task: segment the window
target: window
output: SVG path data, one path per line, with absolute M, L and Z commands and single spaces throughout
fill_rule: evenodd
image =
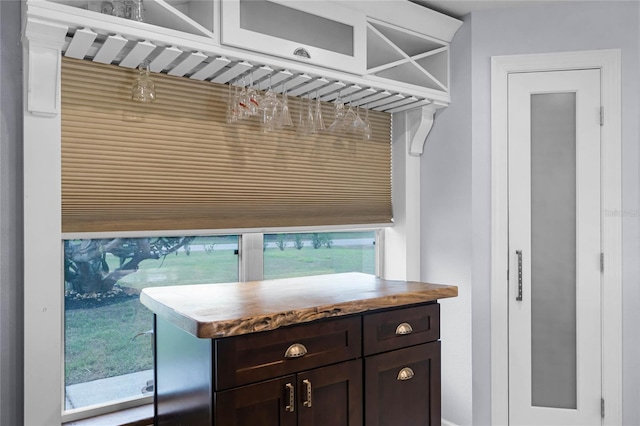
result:
M 149 400 L 153 394 L 152 313 L 139 302 L 139 293 L 144 287 L 155 286 L 227 282 L 239 281 L 239 235 L 223 236 L 72 239 L 64 241 L 65 320 L 64 327 L 64 379 L 65 413 L 70 413 L 91 415 L 94 408 L 103 407 L 125 401 L 135 404 Z M 263 256 L 265 279 L 349 272 L 375 273 L 375 249 L 376 231 L 355 231 L 351 232 L 293 233 L 265 234 Z M 244 258 L 244 262 L 252 262 L 252 258 Z
M 146 110 L 144 125 L 122 119 L 131 106 L 126 95 L 131 79 L 129 70 L 63 58 L 62 85 L 60 210 L 65 253 L 64 360 L 60 362 L 60 351 L 56 351 L 55 369 L 63 365 L 64 375 L 65 420 L 69 421 L 149 400 L 152 386 L 150 331 L 152 314 L 138 302 L 138 292 L 146 286 L 239 281 L 239 277 L 270 278 L 352 271 L 375 273 L 375 233 L 319 233 L 268 235 L 262 251 L 263 235 L 254 233 L 256 248 L 250 248 L 251 238 L 225 237 L 177 237 L 83 239 L 113 233 L 137 236 L 143 233 L 173 234 L 180 229 L 222 231 L 233 229 L 312 229 L 316 226 L 344 227 L 354 224 L 376 227 L 391 224 L 391 115 L 370 111 L 373 136 L 369 141 L 353 135 L 322 134 L 301 138 L 293 128 L 260 136 L 260 144 L 255 145 L 255 122 L 226 126 L 224 116 L 228 87 L 162 75 L 153 76 L 158 87 L 163 89 L 164 97 Z M 95 104 L 85 90 L 95 79 L 100 72 L 106 98 Z M 229 256 L 210 265 L 203 256 L 217 254 L 219 248 Z M 216 238 L 234 238 L 234 242 L 209 242 Z M 248 250 L 241 256 L 234 256 L 240 245 Z M 140 253 L 155 253 L 153 257 L 139 258 Z M 292 101 L 292 111 L 303 105 Z M 221 249 L 227 244 L 235 244 L 235 248 Z M 55 288 L 57 298 L 61 296 L 60 286 Z M 250 264 L 257 267 L 247 274 Z M 203 262 L 194 264 L 196 256 Z
M 24 190 L 25 194 L 24 213 L 24 285 L 25 339 L 24 362 L 25 370 L 29 372 L 24 381 L 25 421 L 33 424 L 48 423 L 58 423 L 56 413 L 64 399 L 63 390 L 63 352 L 60 347 L 60 338 L 64 333 L 63 314 L 64 310 L 62 274 L 63 270 L 61 239 L 88 238 L 79 234 L 64 230 L 60 233 L 61 214 L 60 201 L 62 194 L 60 178 L 61 156 L 61 124 L 59 120 L 33 114 L 24 114 Z M 417 158 L 407 156 L 408 129 L 418 125 L 418 115 L 401 112 L 397 119 L 397 130 L 393 131 L 393 154 L 399 161 L 395 162 L 392 170 L 394 191 L 407 195 L 394 200 L 394 219 L 399 226 L 381 233 L 383 244 L 376 244 L 380 248 L 385 247 L 386 253 L 380 267 L 384 267 L 384 273 L 402 276 L 409 270 L 419 270 L 420 249 L 419 232 L 414 226 L 420 223 L 419 203 L 420 187 L 419 167 L 407 167 L 407 163 L 416 164 Z M 61 83 L 60 75 L 52 70 L 37 74 L 49 83 Z M 33 50 L 29 53 L 40 59 L 50 56 L 50 50 Z M 298 138 L 292 146 L 296 149 L 304 147 Z M 64 421 L 74 420 L 73 416 L 64 414 Z M 92 71 L 89 76 L 95 81 L 95 75 Z M 43 389 L 41 382 L 47 383 L 48 387 Z M 47 99 L 54 101 L 53 92 Z M 252 152 L 252 146 L 248 146 L 245 150 Z M 120 127 L 120 122 L 110 127 Z M 60 94 L 66 95 L 64 87 Z M 302 226 L 296 223 L 287 226 Z M 416 185 L 406 185 L 414 181 Z M 101 79 L 102 84 L 108 79 Z
M 281 234 L 267 234 L 263 237 L 265 242 L 264 261 L 264 278 L 268 279 L 327 274 L 346 272 L 363 272 L 371 274 L 375 274 L 375 231 L 363 232 L 307 233 Z
M 153 395 L 152 313 L 138 301 L 140 290 L 148 286 L 158 286 L 238 281 L 238 273 L 238 236 L 208 236 L 203 237 L 118 238 L 71 240 L 64 241 L 65 283 L 65 353 L 64 362 L 65 410 L 69 411 Z

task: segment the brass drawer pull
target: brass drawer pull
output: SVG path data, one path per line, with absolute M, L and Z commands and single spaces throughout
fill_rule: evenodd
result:
M 307 354 L 307 349 L 304 345 L 299 343 L 295 343 L 290 346 L 289 347 L 285 352 L 284 357 L 287 358 L 296 358 L 301 357 Z
M 310 59 L 311 57 L 310 53 L 305 49 L 303 48 L 298 48 L 294 50 L 293 54 L 298 57 L 307 58 L 305 59 Z
M 414 377 L 414 373 L 412 369 L 409 367 L 403 367 L 399 372 L 397 376 L 397 380 L 400 381 L 406 381 L 411 379 Z
M 303 403 L 304 408 L 305 407 L 312 407 L 312 386 L 310 380 L 304 378 L 303 383 L 305 385 L 306 395 L 306 399 Z
M 294 412 L 295 410 L 295 392 L 294 387 L 291 383 L 287 383 L 286 385 L 286 389 L 288 392 L 288 405 L 285 406 L 285 411 L 290 412 Z
M 396 335 L 405 335 L 410 334 L 414 331 L 413 330 L 410 324 L 405 322 L 398 325 L 395 332 Z

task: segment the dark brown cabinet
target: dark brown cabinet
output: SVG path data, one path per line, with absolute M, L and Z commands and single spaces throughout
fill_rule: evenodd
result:
M 215 425 L 238 426 L 252 425 L 259 426 L 297 426 L 296 412 L 289 409 L 292 405 L 289 399 L 294 392 L 295 376 L 292 375 L 220 392 L 215 393 L 214 397 L 215 413 Z
M 441 424 L 440 403 L 441 372 L 439 332 L 439 303 L 382 312 L 364 316 L 363 321 L 363 337 L 365 398 L 365 426 L 378 426 L 415 425 L 425 426 Z
M 199 339 L 156 316 L 156 425 L 259 426 L 387 426 L 408 425 L 417 426 L 440 425 L 440 384 L 439 305 L 434 302 L 420 305 L 328 319 L 261 332 L 217 339 Z
M 363 421 L 362 404 L 362 361 L 358 359 L 301 373 L 298 374 L 298 397 L 299 407 L 298 411 L 299 425 L 318 426 L 334 425 L 339 426 L 361 426 Z
M 432 342 L 424 344 L 377 355 L 365 358 L 365 381 L 366 385 L 365 398 L 365 422 L 366 426 L 429 425 L 440 425 L 440 342 Z
M 346 360 L 359 358 L 361 354 L 361 319 L 356 316 L 330 320 L 326 320 L 282 328 L 267 332 L 247 334 L 214 340 L 215 362 L 215 390 L 221 390 L 312 369 L 317 367 L 334 364 Z
M 362 426 L 362 371 L 361 360 L 353 360 L 275 379 L 214 393 L 215 426 L 294 426 L 298 425 L 313 426 Z

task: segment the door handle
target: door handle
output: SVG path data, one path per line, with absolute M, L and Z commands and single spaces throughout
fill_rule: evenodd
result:
M 523 301 L 522 290 L 522 250 L 516 250 L 517 259 L 518 265 L 518 292 L 516 297 L 516 301 Z
M 285 384 L 288 395 L 288 405 L 285 406 L 285 411 L 290 412 L 294 412 L 295 410 L 295 391 L 294 386 L 290 383 Z
M 306 396 L 306 400 L 303 402 L 303 406 L 308 408 L 312 407 L 312 385 L 310 381 L 311 380 L 305 379 L 301 382 L 305 385 Z

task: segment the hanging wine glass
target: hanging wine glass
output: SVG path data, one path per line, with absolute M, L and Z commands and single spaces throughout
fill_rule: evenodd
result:
M 337 98 L 335 102 L 334 113 L 334 121 L 330 125 L 328 129 L 331 132 L 338 132 L 342 130 L 342 121 L 345 115 L 344 104 L 340 96 L 340 91 Z
M 237 86 L 235 86 L 232 92 L 232 85 L 229 83 L 228 88 L 227 117 L 226 115 L 227 123 L 233 123 L 237 122 L 238 118 L 238 93 Z
M 363 139 L 367 140 L 371 140 L 372 132 L 371 127 L 369 119 L 369 110 L 366 106 L 365 109 L 365 113 L 364 122 L 365 124 L 363 134 Z
M 344 114 L 341 120 L 340 126 L 341 130 L 351 133 L 357 132 L 357 116 L 352 106 L 352 102 L 349 102 L 347 111 Z
M 290 114 L 288 103 L 287 89 L 285 85 L 282 96 L 280 118 L 278 127 L 289 126 L 293 126 L 293 123 Z
M 261 112 L 261 121 L 264 133 L 272 131 L 277 127 L 279 127 L 280 119 L 280 110 L 282 107 L 280 100 L 278 100 L 277 95 L 272 89 L 271 82 L 271 76 L 269 76 L 269 86 L 259 105 L 259 109 Z
M 317 133 L 317 130 L 315 121 L 314 117 L 313 104 L 311 100 L 311 96 L 309 93 L 308 97 L 307 108 L 306 120 L 307 132 L 309 134 L 313 134 Z
M 280 102 L 277 98 L 277 96 L 273 90 L 269 89 L 263 98 L 261 103 L 260 108 L 262 112 L 262 120 L 263 130 L 266 132 L 274 130 L 274 129 L 279 121 L 279 114 Z
M 156 97 L 155 85 L 153 81 L 150 77 L 149 64 L 144 64 L 139 66 L 138 71 L 139 73 L 137 77 L 134 81 L 131 87 L 131 99 L 136 102 L 145 103 L 150 103 L 154 101 Z
M 250 82 L 249 87 L 247 90 L 247 107 L 249 116 L 254 116 L 258 114 L 260 107 L 260 103 L 261 99 L 257 91 L 253 85 L 253 79 L 250 75 Z
M 300 101 L 300 108 L 298 126 L 298 131 L 300 134 L 306 136 L 316 132 L 315 127 L 313 114 L 312 105 L 310 97 L 305 101 L 301 96 Z
M 362 134 L 364 135 L 366 124 L 362 118 L 360 117 L 359 110 L 359 106 L 357 106 L 355 111 L 353 114 L 353 118 L 350 124 L 350 131 L 353 133 Z M 353 113 L 353 111 L 350 106 L 350 111 L 351 109 Z
M 238 95 L 238 103 L 237 101 L 239 107 L 238 112 L 238 119 L 243 119 L 248 118 L 250 114 L 249 106 L 250 102 L 249 99 L 246 85 L 244 79 L 243 80 L 242 88 Z
M 316 90 L 316 102 L 314 116 L 315 127 L 317 131 L 322 131 L 326 130 L 322 115 L 322 107 L 319 96 L 318 97 L 318 93 Z

